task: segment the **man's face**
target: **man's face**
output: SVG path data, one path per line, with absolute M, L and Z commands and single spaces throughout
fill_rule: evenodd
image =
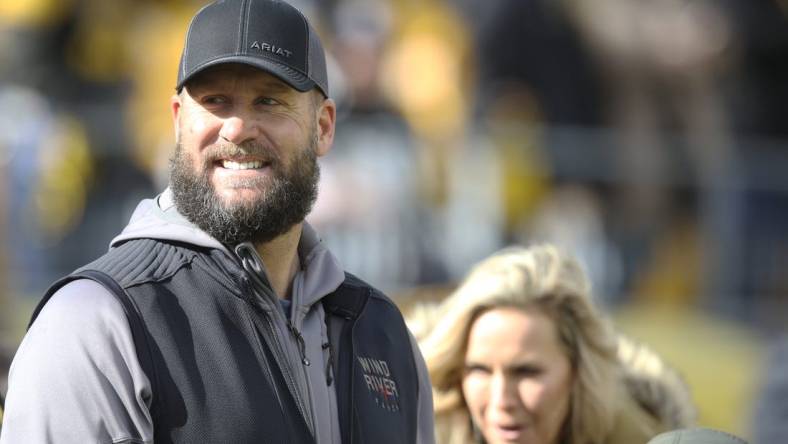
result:
M 302 221 L 309 212 L 316 197 L 319 173 L 316 158 L 329 150 L 333 131 L 333 104 L 316 100 L 311 93 L 300 93 L 274 77 L 262 71 L 242 65 L 229 64 L 209 69 L 190 82 L 181 94 L 173 98 L 172 106 L 176 129 L 177 148 L 170 164 L 171 185 L 178 210 L 191 221 L 221 242 L 231 245 L 248 240 L 257 244 L 268 242 Z

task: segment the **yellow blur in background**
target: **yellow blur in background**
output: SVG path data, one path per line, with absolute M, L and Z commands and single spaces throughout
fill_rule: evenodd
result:
M 723 320 L 699 311 L 676 305 L 652 303 L 635 303 L 615 311 L 616 324 L 621 331 L 659 351 L 668 363 L 679 371 L 685 379 L 698 406 L 699 425 L 728 431 L 751 440 L 753 435 L 750 423 L 758 387 L 758 378 L 763 370 L 764 349 L 761 338 L 751 330 L 733 322 Z

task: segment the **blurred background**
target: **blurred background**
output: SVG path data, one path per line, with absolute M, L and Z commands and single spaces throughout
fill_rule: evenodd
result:
M 511 243 L 554 242 L 581 258 L 592 278 L 599 304 L 611 312 L 624 332 L 650 344 L 685 375 L 700 409 L 700 423 L 761 441 L 775 414 L 788 419 L 786 379 L 786 357 L 772 352 L 788 317 L 788 148 L 788 0 L 300 0 L 294 2 L 315 24 L 328 51 L 330 87 L 339 107 L 337 139 L 332 153 L 322 161 L 321 196 L 309 219 L 349 270 L 380 286 L 404 305 L 421 299 L 443 297 L 474 262 Z M 175 83 L 177 62 L 188 21 L 202 0 L 0 0 L 0 392 L 5 392 L 5 372 L 35 303 L 52 281 L 102 254 L 141 198 L 152 196 L 166 187 L 166 163 L 174 144 L 168 102 Z

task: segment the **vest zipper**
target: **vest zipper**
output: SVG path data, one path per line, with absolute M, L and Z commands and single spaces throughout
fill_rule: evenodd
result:
M 327 350 L 328 355 L 327 362 L 325 369 L 325 373 L 326 383 L 329 388 L 332 385 L 333 381 L 332 369 L 333 363 L 333 350 L 329 341 L 321 345 L 322 350 Z
M 282 347 L 284 341 L 270 317 L 276 316 L 277 307 L 267 311 L 262 298 L 266 297 L 275 302 L 278 298 L 264 280 L 263 268 L 259 258 L 252 245 L 247 243 L 242 243 L 235 247 L 235 253 L 241 260 L 241 265 L 249 277 L 252 288 L 257 297 L 254 302 L 261 311 L 265 312 L 264 323 L 268 330 L 268 335 L 264 335 L 279 366 L 282 370 L 284 378 L 299 410 L 306 422 L 311 434 L 315 435 L 313 419 L 306 404 L 303 399 L 288 359 Z M 309 362 L 305 356 L 305 343 L 301 350 L 302 362 Z M 292 333 L 294 329 L 289 321 L 284 321 Z M 299 332 L 295 339 L 300 338 L 299 344 L 303 342 L 303 338 Z
M 284 406 L 282 401 L 280 393 L 281 387 L 276 382 L 276 380 L 270 367 L 270 363 L 266 360 L 263 353 L 262 366 L 265 374 L 268 379 L 271 383 L 272 389 L 277 399 L 279 405 L 283 410 Z M 267 316 L 264 312 L 262 308 L 255 303 L 251 301 L 247 301 L 253 308 L 257 313 Z M 249 289 L 253 291 L 251 284 L 248 279 L 243 279 L 247 284 Z

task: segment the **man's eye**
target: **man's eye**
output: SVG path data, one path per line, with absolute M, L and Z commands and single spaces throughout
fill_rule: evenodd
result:
M 209 96 L 205 97 L 201 100 L 202 104 L 207 105 L 219 105 L 227 103 L 227 99 L 223 97 L 219 96 Z
M 262 97 L 257 100 L 257 103 L 263 105 L 270 106 L 279 105 L 280 103 L 279 101 L 273 98 L 267 97 Z

